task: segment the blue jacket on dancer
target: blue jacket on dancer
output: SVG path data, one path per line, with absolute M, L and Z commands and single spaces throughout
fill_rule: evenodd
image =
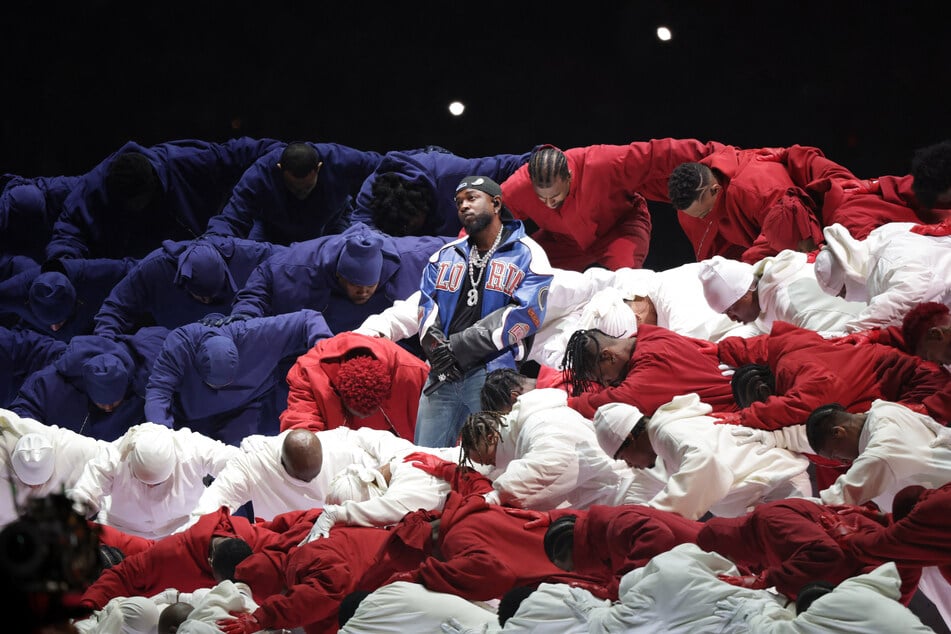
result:
M 471 174 L 480 174 L 489 177 L 498 182 L 504 181 L 529 159 L 531 152 L 520 154 L 503 154 L 478 158 L 465 158 L 438 147 L 431 147 L 417 150 L 387 152 L 374 172 L 366 179 L 356 197 L 350 217 L 352 222 L 361 222 L 395 236 L 410 235 L 450 236 L 457 237 L 462 229 L 454 201 L 455 188 L 463 178 Z M 374 184 L 386 173 L 396 174 L 403 182 L 420 187 L 428 196 L 428 205 L 421 227 L 404 230 L 380 221 L 379 212 L 375 213 Z
M 229 313 L 235 296 L 258 265 L 286 248 L 268 243 L 210 234 L 191 241 L 167 241 L 141 261 L 119 282 L 104 301 L 95 319 L 95 334 L 110 337 L 133 332 L 142 325 L 153 324 L 172 329 L 195 322 L 211 313 Z
M 24 255 L 12 255 L 0 253 L 0 317 L 2 317 L 2 325 L 13 328 L 20 325 L 21 316 L 29 310 L 27 303 L 27 293 L 31 282 L 41 271 L 41 266 L 36 260 Z
M 145 412 L 149 421 L 177 428 L 185 427 L 236 447 L 244 437 L 253 434 L 277 434 L 279 426 L 278 415 L 286 406 L 286 397 L 282 407 L 270 398 L 294 361 L 317 341 L 332 335 L 320 313 L 312 310 L 302 310 L 294 313 L 235 322 L 218 327 L 190 324 L 177 328 L 170 333 L 156 362 L 148 385 Z
M 101 305 L 112 289 L 136 264 L 136 260 L 129 258 L 119 259 L 77 259 L 49 260 L 43 266 L 32 269 L 30 274 L 20 274 L 3 285 L 1 310 L 14 313 L 20 317 L 22 325 L 62 341 L 68 341 L 75 336 L 93 333 L 93 320 Z
M 93 438 L 111 441 L 119 437 L 132 426 L 145 421 L 144 409 L 146 388 L 153 364 L 169 331 L 160 327 L 150 327 L 114 340 L 93 335 L 77 336 L 70 341 L 62 355 L 50 366 L 31 375 L 24 383 L 10 409 L 21 416 L 33 418 L 43 423 L 63 427 Z
M 316 185 L 302 201 L 293 195 L 285 185 L 282 170 L 277 166 L 286 144 L 282 143 L 249 167 L 235 187 L 231 196 L 221 213 L 208 221 L 207 232 L 271 242 L 284 245 L 342 232 L 345 228 L 345 211 L 348 201 L 359 189 L 362 183 L 380 162 L 382 155 L 372 151 L 364 151 L 333 143 L 306 143 L 316 150 L 320 163 Z
M 295 244 L 260 265 L 237 295 L 232 310 L 234 316 L 244 315 L 256 317 L 292 312 L 305 308 L 320 310 L 333 334 L 355 329 L 368 317 L 378 313 L 419 290 L 419 281 L 429 257 L 453 238 L 432 236 L 392 238 L 361 223 L 354 223 L 346 232 Z M 369 287 L 377 285 L 369 298 L 359 297 L 357 303 L 348 296 L 340 277 L 348 282 Z
M 81 176 L 26 177 L 5 173 L 0 178 L 4 183 L 0 192 L 0 253 L 27 255 L 37 261 L 45 260 L 45 249 L 52 235 L 52 229 L 63 208 L 65 198 L 80 180 Z
M 47 258 L 116 258 L 128 256 L 142 258 L 161 245 L 163 239 L 183 240 L 196 238 L 204 233 L 209 218 L 218 212 L 227 201 L 235 184 L 247 168 L 278 141 L 271 139 L 256 139 L 241 137 L 220 144 L 197 140 L 179 140 L 146 147 L 130 141 L 83 176 L 65 200 L 63 211 L 53 228 L 53 234 L 46 251 Z
M 66 343 L 30 330 L 13 330 L 0 326 L 0 408 L 8 408 L 13 401 L 25 380 L 34 373 L 48 366 L 61 356 L 67 347 Z

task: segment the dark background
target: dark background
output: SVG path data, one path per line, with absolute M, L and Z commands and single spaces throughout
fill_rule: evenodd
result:
M 861 177 L 907 173 L 914 149 L 951 137 L 951 13 L 946 2 L 656 2 L 464 2 L 121 2 L 94 0 L 77 3 L 29 3 L 8 8 L 0 42 L 3 57 L 0 171 L 30 176 L 83 173 L 130 139 L 146 145 L 181 138 L 221 140 L 240 135 L 332 142 L 381 151 L 438 144 L 466 157 L 522 152 L 541 142 L 568 147 L 666 137 L 690 137 L 750 147 L 798 144 L 814 145 Z M 692 256 L 668 206 L 652 207 L 656 226 L 649 266 L 660 269 Z M 451 117 L 446 104 L 456 98 L 468 105 L 463 117 Z M 662 44 L 654 34 L 660 23 L 673 29 L 674 40 Z
M 236 136 L 335 142 L 380 152 L 438 144 L 466 157 L 527 151 L 537 143 L 552 143 L 562 148 L 664 137 L 689 137 L 751 147 L 803 144 L 816 146 L 863 178 L 907 173 L 913 150 L 951 137 L 951 2 L 722 1 L 534 2 L 222 2 L 214 1 L 170 2 L 87 0 L 83 2 L 19 2 L 5 7 L 0 36 L 0 171 L 30 176 L 84 173 L 129 139 L 147 145 L 186 137 L 220 141 Z M 652 204 L 655 225 L 648 267 L 660 269 L 693 259 L 669 206 Z M 463 117 L 450 117 L 446 105 L 456 98 L 468 105 Z M 654 34 L 661 23 L 673 29 L 674 40 L 662 44 Z

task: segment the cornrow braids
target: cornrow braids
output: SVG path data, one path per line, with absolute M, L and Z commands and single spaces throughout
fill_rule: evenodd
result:
M 494 437 L 500 438 L 500 430 L 508 426 L 504 422 L 502 413 L 494 411 L 483 411 L 469 415 L 463 425 L 460 434 L 460 452 L 459 467 L 475 467 L 469 456 L 470 452 L 477 448 L 481 443 L 486 443 Z
M 530 157 L 528 164 L 528 171 L 531 182 L 538 187 L 547 188 L 552 186 L 556 180 L 561 179 L 567 180 L 570 176 L 566 155 L 559 149 L 552 146 L 546 145 L 533 152 Z
M 514 369 L 508 368 L 501 368 L 491 372 L 487 375 L 480 394 L 481 409 L 491 411 L 500 411 L 507 408 L 511 405 L 511 392 L 519 388 L 525 377 Z
M 594 368 L 602 347 L 594 334 L 602 332 L 595 329 L 574 331 L 568 341 L 562 363 L 563 380 L 566 386 L 571 386 L 570 396 L 579 396 L 590 388 L 595 383 L 591 378 L 594 374 Z

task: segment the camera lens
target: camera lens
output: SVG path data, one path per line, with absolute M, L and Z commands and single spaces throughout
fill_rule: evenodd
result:
M 16 579 L 34 579 L 41 570 L 48 553 L 48 545 L 38 539 L 38 527 L 31 522 L 23 520 L 19 520 L 10 524 L 0 532 L 0 568 L 8 575 Z

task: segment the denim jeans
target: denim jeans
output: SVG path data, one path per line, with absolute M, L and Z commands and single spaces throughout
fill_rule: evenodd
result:
M 456 445 L 461 428 L 469 414 L 481 411 L 480 398 L 481 392 L 486 376 L 485 366 L 480 366 L 471 370 L 459 381 L 443 384 L 428 396 L 424 392 L 420 397 L 414 443 L 426 447 L 448 447 Z M 424 390 L 435 381 L 434 376 L 430 374 Z

